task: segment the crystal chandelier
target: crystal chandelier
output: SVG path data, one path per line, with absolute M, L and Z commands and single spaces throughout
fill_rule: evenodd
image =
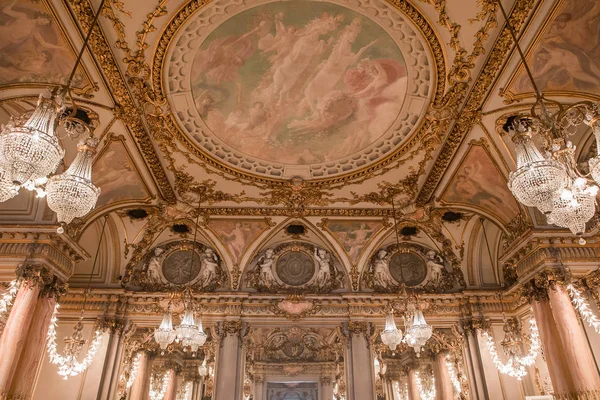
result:
M 86 353 L 81 362 L 78 359 L 87 341 L 83 337 L 83 318 L 92 279 L 94 275 L 102 242 L 105 232 L 108 219 L 108 216 L 105 216 L 94 260 L 87 287 L 84 293 L 84 299 L 79 319 L 74 327 L 72 335 L 64 339 L 65 345 L 63 352 L 64 354 L 60 355 L 57 350 L 56 332 L 59 304 L 56 304 L 54 310 L 49 327 L 47 335 L 47 349 L 50 362 L 59 366 L 58 374 L 62 376 L 65 380 L 71 376 L 75 376 L 83 372 L 89 367 L 103 340 L 103 332 L 98 326 L 95 332 L 94 337 L 88 348 Z
M 573 234 L 580 236 L 585 232 L 585 224 L 594 216 L 596 209 L 596 197 L 600 180 L 600 104 L 584 101 L 567 106 L 555 101 L 546 99 L 537 86 L 512 26 L 511 26 L 502 2 L 497 1 L 535 93 L 536 100 L 528 114 L 511 116 L 503 126 L 504 130 L 510 134 L 515 145 L 517 166 L 517 170 L 510 173 L 508 187 L 519 202 L 528 207 L 536 207 L 546 215 L 549 223 L 569 229 Z M 583 124 L 591 127 L 596 138 L 597 148 L 597 155 L 588 160 L 591 180 L 578 169 L 575 157 L 575 147 L 569 139 Z M 534 139 L 538 139 L 542 152 L 537 146 Z M 585 244 L 585 240 L 580 237 L 580 244 Z
M 40 94 L 36 107 L 28 118 L 24 115 L 10 120 L 8 124 L 2 126 L 0 133 L 0 203 L 15 196 L 20 188 L 37 191 L 39 198 L 48 193 L 48 207 L 58 214 L 58 220 L 61 224 L 68 223 L 75 217 L 82 217 L 94 207 L 100 191 L 91 184 L 91 152 L 90 137 L 87 142 L 88 150 L 80 150 L 72 165 L 63 174 L 49 178 L 57 170 L 66 152 L 61 148 L 55 129 L 62 123 L 70 136 L 77 136 L 85 132 L 90 132 L 88 125 L 79 123 L 77 116 L 80 111 L 76 106 L 70 91 L 72 83 L 93 30 L 96 26 L 106 0 L 102 0 L 98 10 L 91 24 L 70 74 L 65 85 L 48 89 L 47 93 Z M 64 99 L 69 97 L 71 106 L 67 108 Z M 65 232 L 61 226 L 59 233 Z
M 46 178 L 56 170 L 65 153 L 61 147 L 55 134 L 55 129 L 57 125 L 57 117 L 64 110 L 63 100 L 57 89 L 53 89 L 48 95 L 40 94 L 37 105 L 33 113 L 23 125 L 13 121 L 3 127 L 0 137 L 0 165 L 8 174 L 14 185 L 21 187 L 27 183 Z
M 159 327 L 155 329 L 154 334 L 155 341 L 159 344 L 163 355 L 164 352 L 171 343 L 173 343 L 176 337 L 176 333 L 173 328 L 172 319 L 172 315 L 169 307 L 165 312 L 161 323 Z
M 397 347 L 402 341 L 402 330 L 398 329 L 395 323 L 394 318 L 393 311 L 390 311 L 386 318 L 385 329 L 381 333 L 381 339 L 384 344 L 389 347 L 390 351 L 395 351 Z
M 170 306 L 163 316 L 163 319 L 159 328 L 155 329 L 154 336 L 155 340 L 160 346 L 163 351 L 174 341 L 181 343 L 185 351 L 189 347 L 194 355 L 200 347 L 206 343 L 207 336 L 203 329 L 201 318 L 194 319 L 193 295 L 189 281 L 187 286 L 181 294 L 184 310 L 184 314 L 179 325 L 173 328 Z M 196 243 L 201 203 L 198 206 L 193 243 Z M 192 247 L 189 264 L 190 268 L 190 277 L 194 261 L 195 251 Z
M 417 305 L 409 316 L 409 320 L 412 320 L 412 324 L 407 327 L 405 338 L 407 344 L 414 349 L 417 357 L 420 357 L 420 353 L 427 341 L 431 338 L 433 330 L 431 325 L 427 324 L 422 311 Z
M 95 205 L 100 193 L 100 189 L 93 185 L 91 180 L 92 176 L 92 163 L 98 141 L 93 138 L 89 138 L 79 144 L 77 156 L 69 168 L 62 174 L 51 177 L 46 186 L 46 193 L 48 206 L 57 213 L 57 219 L 60 223 L 69 224 L 74 218 L 86 215 Z
M 126 383 L 126 389 L 129 390 L 133 385 L 138 373 L 141 359 L 141 353 L 138 352 L 135 357 L 132 363 L 130 371 L 129 376 Z
M 386 325 L 385 329 L 381 334 L 382 342 L 390 347 L 390 350 L 394 351 L 397 345 L 402 342 L 413 348 L 417 357 L 420 357 L 420 353 L 423 347 L 432 335 L 433 327 L 427 323 L 420 307 L 418 296 L 413 296 L 411 301 L 409 302 L 405 284 L 402 282 L 402 293 L 404 300 L 406 313 L 405 318 L 405 334 L 403 339 L 401 330 L 397 329 L 393 317 L 393 313 L 389 314 L 386 320 Z M 392 212 L 393 214 L 396 243 L 399 249 L 400 241 L 398 230 L 398 223 L 395 209 L 394 198 L 392 194 L 391 198 Z M 402 269 L 400 269 L 401 278 L 404 282 Z
M 184 315 L 179 326 L 175 327 L 176 336 L 175 340 L 182 343 L 184 350 L 189 346 L 193 354 L 197 353 L 198 348 L 206 343 L 207 335 L 203 331 L 202 323 L 199 318 L 197 324 L 194 318 L 194 313 L 191 301 L 191 291 L 184 296 L 189 297 L 184 300 Z

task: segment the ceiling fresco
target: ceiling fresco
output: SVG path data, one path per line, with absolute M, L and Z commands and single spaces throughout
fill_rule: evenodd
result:
M 142 275 L 155 248 L 197 236 L 218 255 L 223 275 L 215 290 L 277 291 L 272 287 L 286 287 L 277 274 L 288 276 L 273 263 L 274 285 L 266 285 L 257 261 L 270 249 L 302 247 L 304 256 L 286 262 L 292 272 L 311 277 L 307 284 L 319 293 L 395 290 L 404 263 L 420 264 L 419 285 L 427 292 L 455 291 L 483 284 L 473 273 L 483 252 L 479 219 L 483 218 L 499 255 L 525 232 L 553 230 L 539 216 L 517 205 L 506 185 L 508 173 L 515 168 L 514 146 L 496 130 L 505 113 L 529 108 L 516 100 L 507 110 L 504 101 L 530 91 L 511 51 L 514 45 L 495 1 L 471 1 L 466 5 L 448 1 L 414 0 L 393 3 L 380 0 L 208 1 L 167 0 L 123 2 L 108 0 L 77 77 L 77 87 L 97 85 L 92 99 L 74 92 L 76 100 L 94 112 L 100 143 L 93 166 L 93 180 L 102 190 L 95 212 L 71 225 L 66 232 L 92 249 L 96 234 L 81 235 L 100 216 L 109 215 L 115 222 L 111 234 L 119 256 L 106 276 L 119 277 L 121 285 L 145 282 Z M 63 81 L 75 58 L 74 44 L 81 43 L 80 27 L 89 26 L 100 0 L 0 1 L 0 48 L 0 123 L 34 105 L 38 94 L 31 84 Z M 598 82 L 598 37 L 581 33 L 598 25 L 599 7 L 594 1 L 504 0 L 513 26 L 520 32 L 541 87 L 577 99 L 578 93 L 592 93 Z M 25 192 L 16 200 L 0 204 L 1 223 L 54 226 L 55 220 L 42 201 Z M 419 261 L 410 255 L 384 261 L 392 266 L 373 283 L 378 251 L 395 244 L 394 215 L 399 219 L 398 240 L 409 249 L 422 248 Z M 60 136 L 69 161 L 74 158 L 77 140 Z M 581 132 L 574 140 L 581 149 L 589 149 L 590 132 Z M 328 274 L 340 281 L 331 287 L 318 284 Z M 299 233 L 285 230 L 291 223 L 311 228 Z M 484 274 L 501 282 L 501 270 Z M 310 257 L 315 269 L 302 270 Z M 159 287 L 154 281 L 144 287 Z
M 540 89 L 558 92 L 566 92 L 597 93 L 600 83 L 600 32 L 598 27 L 600 23 L 600 4 L 593 0 L 561 0 L 554 11 L 551 18 L 537 39 L 528 57 L 536 83 Z M 533 91 L 523 68 L 509 88 L 513 94 Z
M 210 4 L 189 18 L 168 49 L 169 60 L 163 72 L 170 102 L 180 127 L 194 145 L 213 158 L 220 158 L 235 168 L 278 178 L 300 177 L 304 179 L 340 174 L 368 165 L 397 149 L 418 126 L 431 94 L 432 63 L 426 40 L 418 34 L 413 25 L 401 17 L 394 22 L 378 14 L 367 16 L 365 6 L 349 8 L 350 4 L 299 1 L 267 3 L 251 8 L 239 6 L 212 11 Z M 203 22 L 209 15 L 215 23 L 208 26 Z
M 43 0 L 34 1 L 0 0 L 0 7 L 0 70 L 0 85 L 23 83 L 55 83 L 65 81 L 74 63 L 76 56 L 56 21 L 50 6 Z M 87 79 L 81 69 L 74 79 L 74 86 L 85 86 Z

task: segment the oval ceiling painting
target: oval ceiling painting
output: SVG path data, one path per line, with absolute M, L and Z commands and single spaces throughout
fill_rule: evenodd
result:
M 190 143 L 219 162 L 242 171 L 281 178 L 318 178 L 350 172 L 381 160 L 399 147 L 419 123 L 426 109 L 432 90 L 431 58 L 427 43 L 401 13 L 388 4 L 380 4 L 389 11 L 374 14 L 369 10 L 330 2 L 304 1 L 285 1 L 250 6 L 242 3 L 221 8 L 209 3 L 188 19 L 168 46 L 165 82 L 166 93 L 182 131 Z
M 333 4 L 315 3 L 308 6 L 302 2 L 277 2 L 253 8 L 226 20 L 204 40 L 193 62 L 191 76 L 192 94 L 199 114 L 212 132 L 235 149 L 254 157 L 285 164 L 309 164 L 327 162 L 348 156 L 365 148 L 387 131 L 398 116 L 405 98 L 407 83 L 406 65 L 398 46 L 384 30 L 368 18 L 348 9 Z

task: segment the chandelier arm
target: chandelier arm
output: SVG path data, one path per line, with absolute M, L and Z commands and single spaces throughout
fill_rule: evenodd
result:
M 510 23 L 509 18 L 503 5 L 501 0 L 497 0 L 500 9 L 506 21 L 506 25 L 515 43 L 515 45 L 520 57 L 531 83 L 538 101 L 543 98 L 543 97 L 538 87 L 535 82 L 534 78 L 525 56 L 520 46 L 519 41 L 514 30 L 514 29 Z
M 64 87 L 64 91 L 67 92 L 70 90 L 70 86 L 75 76 L 77 70 L 89 41 L 92 33 L 98 22 L 99 17 L 101 14 L 105 4 L 107 0 L 102 0 L 88 31 L 81 48 L 79 52 L 72 70 L 70 74 Z

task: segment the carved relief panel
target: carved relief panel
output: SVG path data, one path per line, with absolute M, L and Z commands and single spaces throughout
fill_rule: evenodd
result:
M 417 244 L 402 243 L 399 246 L 395 244 L 380 248 L 370 258 L 362 277 L 362 288 L 370 289 L 380 292 L 398 292 L 402 286 L 427 292 L 439 292 L 451 290 L 455 285 L 453 276 L 451 272 L 451 265 L 435 251 Z
M 139 286 L 145 290 L 154 291 L 163 291 L 176 289 L 189 285 L 194 289 L 200 291 L 212 291 L 226 283 L 227 277 L 221 265 L 221 259 L 213 249 L 201 243 L 188 241 L 180 241 L 161 244 L 152 249 L 143 259 L 141 267 L 135 270 L 131 284 Z
M 303 292 L 326 293 L 339 289 L 343 289 L 346 285 L 340 262 L 328 250 L 304 243 L 292 242 L 265 249 L 252 260 L 245 276 L 245 287 L 255 289 L 261 292 Z

